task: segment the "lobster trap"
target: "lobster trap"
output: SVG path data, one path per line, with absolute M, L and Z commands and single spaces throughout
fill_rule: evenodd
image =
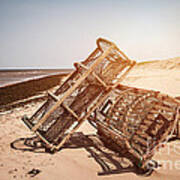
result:
M 136 166 L 140 169 L 145 170 L 148 168 L 148 163 L 151 159 L 155 152 L 159 148 L 168 141 L 168 139 L 173 137 L 174 133 L 177 129 L 178 120 L 180 119 L 180 103 L 176 99 L 152 90 L 147 90 L 135 88 L 120 85 L 113 89 L 107 99 L 93 112 L 89 118 L 89 122 L 97 129 L 99 136 L 104 143 L 107 146 L 130 159 L 133 163 Z
M 75 63 L 74 65 L 76 69 L 69 75 L 62 85 L 57 89 L 55 93 L 48 93 L 48 100 L 29 118 L 21 118 L 24 122 L 31 130 L 35 132 L 40 139 L 44 142 L 46 147 L 52 151 L 60 149 L 64 143 L 68 140 L 70 136 L 90 115 L 93 111 L 102 104 L 112 91 L 126 75 L 135 64 L 135 61 L 130 60 L 126 55 L 117 48 L 115 44 L 101 38 L 97 40 L 97 47 L 91 55 L 84 61 Z

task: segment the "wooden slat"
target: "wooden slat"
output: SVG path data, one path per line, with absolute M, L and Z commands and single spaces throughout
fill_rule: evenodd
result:
M 138 136 L 146 141 L 148 141 L 149 135 L 143 132 L 142 133 L 142 129 L 141 131 L 140 129 L 136 131 L 133 136 L 136 136 L 134 135 Z M 132 138 L 133 138 L 133 137 L 132 136 Z
M 114 59 L 111 55 L 111 57 L 112 58 L 106 57 L 107 60 L 113 63 L 117 61 L 114 60 L 110 60 L 112 59 L 110 58 Z
M 162 138 L 166 137 L 166 138 L 168 142 L 168 138 L 171 138 L 174 132 L 179 119 L 180 119 L 180 107 L 177 107 L 176 112 L 175 120 L 174 121 L 170 135 L 169 135 L 167 138 L 164 134 Z
M 163 106 L 156 104 L 158 105 L 155 105 L 154 104 L 153 109 L 159 109 L 162 110 L 160 109 L 170 112 L 174 112 L 174 110 L 170 107 Z
M 32 124 L 30 123 L 28 118 L 24 117 L 23 116 L 22 120 L 29 129 L 33 128 L 32 127 Z
M 37 131 L 35 132 L 42 141 L 46 143 L 47 146 L 48 144 L 48 148 L 54 148 L 56 147 L 52 144 L 46 139 Z
M 145 140 L 145 139 L 138 135 L 134 135 L 132 141 L 136 141 L 139 142 L 145 146 L 149 145 L 147 143 L 149 142 Z
M 79 119 L 78 115 L 69 107 L 63 103 L 61 105 L 69 112 L 77 119 Z M 49 94 L 55 101 L 59 101 L 59 98 L 55 95 L 52 93 L 48 92 L 48 96 Z
M 69 112 L 77 119 L 79 119 L 78 115 L 69 107 L 63 103 L 61 105 Z
M 86 70 L 88 70 L 88 67 L 87 67 L 83 64 L 80 62 L 75 63 L 77 64 Z
M 112 129 L 108 126 L 110 125 L 107 125 L 104 123 L 98 120 L 98 121 L 95 122 L 101 126 L 103 126 L 103 128 L 109 132 L 114 134 L 120 136 L 121 140 L 123 138 L 127 139 L 127 138 L 124 134 L 119 131 L 115 130 L 117 129 Z
M 108 88 L 108 87 L 104 81 L 95 73 L 93 71 L 92 75 L 106 88 Z
M 54 99 L 55 101 L 59 101 L 59 100 L 58 96 L 55 95 L 49 91 L 48 90 L 48 95 Z
M 146 151 L 145 147 L 144 147 L 139 144 L 133 143 L 131 148 L 137 151 L 142 155 L 144 155 Z

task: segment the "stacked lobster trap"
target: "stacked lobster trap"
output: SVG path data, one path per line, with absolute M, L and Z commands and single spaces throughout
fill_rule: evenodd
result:
M 168 137 L 174 134 L 180 113 L 179 111 L 180 103 L 173 98 L 155 91 L 145 90 L 123 86 L 119 84 L 135 64 L 135 61 L 130 60 L 126 55 L 117 48 L 115 44 L 101 38 L 97 40 L 97 47 L 85 61 L 74 63 L 75 69 L 60 86 L 55 93 L 48 92 L 48 100 L 29 118 L 26 117 L 22 118 L 24 122 L 40 139 L 45 145 L 46 148 L 53 152 L 60 149 L 63 145 L 70 137 L 81 125 L 87 119 L 97 130 L 99 136 L 105 144 L 109 145 L 116 151 L 125 153 L 134 164 L 140 168 L 145 169 L 147 165 L 148 160 L 152 158 L 154 149 L 162 143 L 166 142 Z

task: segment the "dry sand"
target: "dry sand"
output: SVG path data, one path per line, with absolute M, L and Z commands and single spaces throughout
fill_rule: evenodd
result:
M 145 62 L 137 64 L 137 66 L 131 71 L 130 72 L 127 77 L 122 83 L 131 86 L 142 88 L 150 89 L 160 91 L 163 93 L 173 96 L 180 96 L 180 57 L 176 58 L 161 61 L 157 61 Z
M 163 149 L 155 155 L 154 159 L 160 161 L 163 166 L 158 168 L 150 177 L 143 177 L 135 174 L 133 168 L 128 168 L 129 163 L 125 158 L 120 158 L 114 153 L 101 146 L 101 144 L 92 134 L 96 132 L 88 123 L 84 123 L 78 132 L 82 132 L 85 134 L 76 134 L 78 138 L 74 137 L 77 142 L 72 142 L 60 151 L 53 155 L 45 153 L 43 149 L 38 149 L 31 151 L 32 149 L 24 145 L 24 140 L 19 138 L 33 137 L 33 135 L 25 126 L 21 120 L 21 118 L 24 114 L 31 115 L 37 109 L 41 102 L 34 103 L 32 102 L 23 107 L 19 107 L 0 114 L 0 180 L 20 179 L 27 180 L 25 179 L 44 180 L 90 180 L 101 179 L 114 180 L 118 179 L 127 180 L 139 179 L 156 180 L 176 180 L 180 178 L 180 141 L 171 142 Z M 180 96 L 180 58 L 178 58 L 165 61 L 158 61 L 150 63 L 144 63 L 137 65 L 135 69 L 130 73 L 123 83 L 127 85 L 132 86 L 158 90 L 173 96 Z M 113 175 L 111 172 L 109 175 L 101 175 L 97 173 L 103 172 L 103 169 L 108 169 L 109 166 L 109 170 L 117 168 Z M 41 170 L 36 176 L 32 177 L 27 173 L 34 169 Z M 90 142 L 86 141 L 85 135 L 90 135 L 89 136 Z M 85 140 L 81 140 L 81 135 Z M 72 146 L 76 146 L 76 148 L 72 148 Z M 93 146 L 94 143 L 96 147 Z M 12 144 L 14 148 L 11 147 Z

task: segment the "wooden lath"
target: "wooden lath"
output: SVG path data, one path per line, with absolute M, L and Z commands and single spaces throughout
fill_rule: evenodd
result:
M 62 103 L 61 106 L 62 106 L 69 112 L 77 119 L 79 119 L 78 115 L 71 109 L 66 105 Z M 60 100 L 57 96 L 50 92 L 48 92 L 48 95 L 52 97 L 54 100 L 58 102 Z

